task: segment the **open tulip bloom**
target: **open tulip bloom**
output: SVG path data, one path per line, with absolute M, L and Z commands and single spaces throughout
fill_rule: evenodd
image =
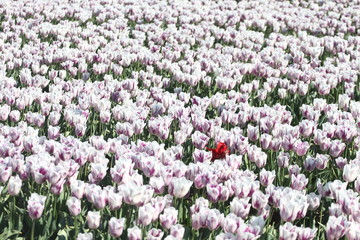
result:
M 221 142 L 219 142 L 216 147 L 217 148 L 210 148 L 206 147 L 207 150 L 212 152 L 212 156 L 211 161 L 213 161 L 217 159 L 224 159 L 229 153 L 229 151 L 225 143 Z

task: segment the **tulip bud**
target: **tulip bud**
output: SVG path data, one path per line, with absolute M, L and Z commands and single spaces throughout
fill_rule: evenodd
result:
M 122 195 L 118 193 L 110 192 L 108 194 L 108 204 L 111 211 L 115 210 L 120 209 L 120 208 L 122 204 Z
M 247 135 L 249 140 L 254 142 L 258 140 L 259 136 L 259 127 L 257 126 L 248 125 L 247 131 Z
M 0 121 L 6 121 L 11 111 L 11 107 L 9 105 L 5 104 L 1 106 L 0 107 Z
M 89 228 L 92 229 L 97 229 L 100 225 L 100 213 L 98 212 L 89 211 L 86 218 L 87 223 Z
M 125 218 L 117 219 L 114 217 L 112 217 L 109 222 L 108 230 L 111 236 L 115 238 L 117 238 L 121 236 L 123 232 L 123 230 L 125 226 Z
M 265 133 L 261 135 L 260 140 L 261 148 L 265 150 L 268 149 L 269 149 L 273 136 L 269 134 Z
M 308 182 L 308 180 L 304 174 L 300 174 L 296 175 L 292 174 L 294 175 L 291 175 L 291 188 L 298 190 L 303 190 L 306 186 Z
M 355 240 L 360 239 L 360 224 L 357 222 L 354 221 L 350 223 L 352 224 L 350 225 L 349 230 L 346 234 L 346 238 L 349 240 Z
M 174 134 L 175 143 L 178 145 L 179 145 L 183 144 L 186 140 L 187 138 L 187 134 L 181 130 L 177 131 Z
M 79 233 L 76 239 L 77 240 L 93 240 L 93 234 L 89 232 L 87 233 Z
M 339 239 L 344 236 L 346 232 L 347 232 L 349 227 L 349 223 L 344 216 L 334 217 L 336 216 L 330 216 L 327 223 L 326 228 L 326 235 L 327 239 L 332 240 Z
M 52 139 L 56 140 L 60 135 L 60 127 L 58 126 L 49 126 L 48 129 L 48 138 L 51 139 Z
M 269 149 L 271 149 L 273 151 L 278 152 L 280 149 L 282 145 L 282 141 L 281 138 L 277 137 L 278 138 L 273 138 L 271 142 L 270 141 Z
M 77 181 L 72 182 L 70 186 L 71 194 L 71 196 L 73 196 L 79 199 L 81 199 L 83 197 L 85 188 L 85 184 L 84 182 L 80 180 L 75 180 Z
M 194 160 L 194 163 L 200 162 L 204 163 L 202 162 L 208 162 L 208 163 L 210 162 L 212 157 L 212 153 L 210 152 L 205 151 L 203 150 L 195 149 L 192 155 Z
M 159 216 L 160 223 L 163 228 L 168 229 L 175 224 L 177 220 L 177 216 L 178 212 L 174 207 L 169 207 L 164 210 L 164 213 Z
M 350 98 L 347 94 L 341 94 L 337 97 L 339 97 L 339 108 L 346 111 L 348 109 L 349 105 L 351 99 Z
M 343 213 L 341 205 L 335 203 L 331 203 L 331 206 L 329 208 L 329 216 L 333 216 L 338 217 L 343 215 Z
M 86 125 L 82 124 L 76 124 L 75 129 L 75 134 L 77 137 L 81 137 L 84 136 L 84 135 L 86 131 Z
M 316 154 L 316 160 L 314 161 L 316 161 L 315 165 L 316 163 L 316 168 L 320 170 L 324 170 L 326 168 L 327 164 L 330 159 L 330 156 L 321 154 Z
M 20 115 L 21 115 L 20 111 L 16 110 L 12 110 L 9 114 L 10 121 L 14 122 L 18 122 L 20 119 Z
M 43 212 L 45 205 L 46 197 L 44 196 L 42 196 L 36 193 L 32 193 L 29 200 L 28 199 L 28 204 L 27 208 L 29 213 L 30 218 L 35 219 L 39 219 L 41 216 Z
M 201 215 L 200 213 L 194 213 L 196 214 L 192 214 L 191 217 L 192 228 L 195 230 L 198 230 L 203 227 L 200 221 Z
M 228 233 L 236 233 L 237 227 L 238 229 L 238 224 L 242 224 L 243 223 L 242 219 L 235 215 L 236 214 L 230 213 L 224 218 L 224 219 L 221 224 L 221 226 L 224 231 Z
M 315 122 L 306 119 L 306 120 L 301 121 L 299 124 L 299 132 L 302 136 L 307 137 L 311 136 L 316 127 Z
M 281 199 L 280 202 L 280 215 L 282 220 L 284 221 L 291 222 L 295 220 L 296 219 L 299 208 L 298 204 L 294 201 L 286 201 L 285 199 Z
M 295 150 L 298 156 L 304 156 L 307 152 L 310 147 L 309 143 L 305 141 L 306 142 L 302 142 L 300 141 L 296 144 L 295 149 Z
M 290 155 L 288 153 L 282 152 L 278 155 L 277 159 L 277 163 L 279 167 L 285 168 L 289 166 Z
M 101 111 L 100 114 L 100 121 L 103 123 L 107 123 L 109 122 L 111 118 L 111 114 L 110 111 Z
M 149 240 L 161 240 L 164 234 L 164 232 L 162 230 L 153 228 L 151 229 L 147 232 L 147 236 L 146 239 Z
M 138 223 L 142 225 L 142 226 L 146 226 L 150 224 L 151 223 L 153 219 L 153 215 L 156 214 L 156 209 L 149 203 L 148 203 L 143 206 L 140 207 L 138 213 Z
M 343 171 L 343 179 L 347 182 L 353 182 L 360 174 L 360 170 L 359 166 L 355 163 L 345 164 Z
M 91 171 L 89 175 L 88 174 L 89 182 L 92 183 L 97 183 L 99 182 L 106 176 L 107 170 L 108 169 L 106 165 L 102 163 L 91 163 Z
M 172 178 L 168 187 L 168 192 L 178 198 L 183 198 L 189 191 L 193 183 L 193 182 L 188 180 L 184 177 L 179 177 L 181 178 Z
M 61 195 L 59 194 L 63 191 L 64 187 L 65 180 L 63 179 L 61 179 L 61 180 L 54 184 L 51 184 L 51 188 L 50 189 L 52 193 L 56 195 Z
M 255 191 L 252 196 L 252 207 L 258 210 L 262 210 L 266 205 L 268 201 L 269 196 L 267 195 L 266 195 L 259 190 L 257 191 Z
M 250 210 L 251 204 L 248 203 L 249 199 L 250 198 L 243 199 L 245 198 L 240 199 L 236 197 L 235 197 L 231 203 L 230 201 L 230 212 L 235 214 L 235 215 L 244 219 L 248 216 Z
M 260 172 L 260 183 L 262 186 L 267 187 L 267 186 L 272 184 L 273 180 L 274 180 L 276 175 L 275 176 L 275 171 L 267 171 L 264 169 L 263 168 Z
M 312 229 L 310 228 L 298 227 L 297 229 L 298 239 L 307 240 L 311 240 L 315 238 L 316 236 L 317 229 L 316 228 Z
M 76 216 L 80 214 L 81 210 L 81 201 L 78 199 L 74 197 L 70 197 L 67 201 L 66 204 L 68 208 L 70 213 L 72 216 Z
M 127 236 L 129 240 L 141 240 L 142 238 L 141 229 L 136 226 L 133 226 L 135 227 L 129 228 L 127 230 L 127 234 L 128 232 Z
M 195 131 L 193 135 L 192 136 L 192 142 L 195 146 L 196 148 L 200 149 L 204 149 L 207 144 L 209 140 L 209 137 L 206 135 L 198 131 Z
M 210 209 L 206 215 L 205 225 L 208 229 L 212 231 L 216 229 L 220 226 L 220 224 L 223 220 L 224 217 L 223 214 L 221 214 L 219 210 L 215 209 Z
M 278 95 L 280 99 L 282 99 L 286 98 L 287 94 L 287 90 L 283 88 L 279 88 L 278 91 Z
M 360 177 L 357 177 L 356 181 L 355 182 L 355 189 L 359 194 L 360 192 Z
M 11 176 L 8 182 L 8 191 L 9 195 L 14 196 L 18 195 L 21 189 L 22 183 L 22 181 L 18 175 L 14 176 L 16 177 L 12 176 Z
M 313 211 L 317 209 L 320 205 L 321 197 L 321 195 L 317 195 L 313 192 L 311 192 L 311 193 L 307 195 L 307 201 L 309 204 L 309 210 Z
M 10 167 L 0 163 L 0 182 L 4 183 L 8 181 L 8 180 L 12 174 L 12 167 Z
M 342 157 L 338 157 L 335 161 L 337 166 L 339 169 L 343 169 L 344 167 L 347 163 L 347 159 Z
M 96 191 L 92 192 L 92 196 L 91 197 L 93 201 L 94 206 L 98 209 L 103 209 L 106 205 L 108 198 L 107 200 L 107 195 L 106 191 L 99 189 Z
M 293 226 L 290 222 L 286 222 L 285 224 L 280 226 L 279 233 L 279 239 L 282 240 L 295 240 L 297 239 L 297 235 L 296 226 Z
M 53 111 L 54 112 L 50 112 L 49 117 L 49 121 L 52 126 L 54 126 L 58 125 L 59 122 L 61 117 L 61 114 L 57 112 Z
M 313 171 L 315 169 L 316 163 L 316 159 L 310 156 L 307 156 L 304 162 L 304 166 L 305 170 L 309 171 Z
M 298 165 L 294 164 L 296 165 L 289 165 L 288 169 L 290 177 L 292 175 L 294 175 L 296 176 L 300 174 L 301 169 Z
M 171 226 L 170 230 L 170 234 L 174 237 L 180 240 L 181 239 L 183 239 L 185 231 L 185 229 L 181 224 L 177 224 L 172 226 Z
M 332 140 L 329 150 L 329 154 L 333 157 L 338 157 L 342 154 L 345 149 L 346 146 L 345 143 L 344 143 L 339 140 L 334 140 L 333 142 Z

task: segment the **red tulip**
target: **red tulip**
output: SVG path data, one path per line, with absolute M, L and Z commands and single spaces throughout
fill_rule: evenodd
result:
M 214 161 L 216 159 L 220 159 L 225 158 L 226 155 L 229 154 L 229 150 L 227 148 L 226 144 L 222 142 L 220 142 L 216 145 L 218 146 L 214 149 L 206 147 L 208 148 L 205 148 L 209 151 L 212 151 L 212 157 L 211 161 Z

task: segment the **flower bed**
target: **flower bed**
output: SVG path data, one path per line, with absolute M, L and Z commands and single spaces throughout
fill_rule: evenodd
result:
M 0 239 L 215 239 L 338 239 L 344 237 L 350 240 L 360 239 L 360 134 L 360 32 L 360 1 L 231 1 L 96 0 L 52 1 L 2 0 L 0 7 Z

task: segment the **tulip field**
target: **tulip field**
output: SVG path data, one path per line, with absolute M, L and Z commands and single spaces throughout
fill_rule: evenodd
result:
M 337 239 L 360 240 L 360 0 L 237 0 L 0 0 L 0 240 L 142 240 L 208 240 L 248 240 L 253 239 L 310 240 Z

